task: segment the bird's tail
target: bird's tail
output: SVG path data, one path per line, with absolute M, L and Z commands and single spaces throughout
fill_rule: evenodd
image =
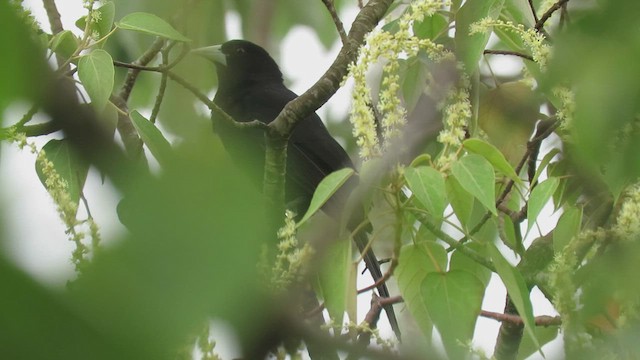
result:
M 383 276 L 378 260 L 370 246 L 366 231 L 362 230 L 354 235 L 354 240 L 362 256 L 368 270 L 373 278 L 374 282 L 378 282 Z M 388 304 L 383 307 L 386 313 L 392 329 L 400 341 L 401 335 L 397 319 L 392 304 Z M 380 296 L 381 297 L 386 298 L 390 297 L 389 291 L 385 282 L 383 282 L 376 287 Z

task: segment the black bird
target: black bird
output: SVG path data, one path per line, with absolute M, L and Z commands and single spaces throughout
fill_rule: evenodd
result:
M 283 84 L 283 76 L 277 64 L 263 48 L 248 41 L 240 40 L 232 40 L 223 44 L 194 50 L 194 52 L 214 62 L 218 77 L 218 89 L 213 101 L 237 122 L 247 122 L 258 120 L 267 124 L 275 119 L 287 103 L 298 97 Z M 301 210 L 305 210 L 317 186 L 324 177 L 337 170 L 347 167 L 355 167 L 345 151 L 329 133 L 319 117 L 314 113 L 299 122 L 291 134 L 288 145 L 286 187 L 285 191 L 287 202 L 295 202 Z M 239 129 L 228 122 L 223 120 L 214 112 L 212 119 L 214 127 L 231 157 L 249 165 L 251 179 L 262 180 L 264 167 L 264 132 L 259 129 Z M 364 260 L 374 280 L 378 281 L 383 276 L 376 258 L 371 249 L 365 250 L 368 241 L 365 233 L 361 232 L 355 236 L 360 252 L 365 251 Z M 389 305 L 384 307 L 391 325 L 397 336 L 400 334 L 393 308 Z M 377 288 L 381 297 L 389 297 L 387 286 L 383 284 Z M 335 211 L 328 211 L 330 216 L 336 216 Z

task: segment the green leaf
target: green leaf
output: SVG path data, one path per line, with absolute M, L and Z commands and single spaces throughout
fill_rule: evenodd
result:
M 477 199 L 490 211 L 495 215 L 497 215 L 495 203 L 495 174 L 493 168 L 490 163 L 481 156 L 474 154 L 468 154 L 453 164 L 452 169 L 452 174 L 458 181 L 462 187 Z
M 102 38 L 107 35 L 112 30 L 115 13 L 115 6 L 113 2 L 109 1 L 97 9 L 96 10 L 99 14 L 99 19 L 91 24 L 91 28 L 90 30 L 98 33 L 99 38 Z M 79 29 L 84 31 L 86 26 L 86 16 L 82 16 L 74 23 Z
M 463 270 L 475 275 L 483 283 L 486 288 L 490 280 L 492 272 L 460 251 L 457 250 L 452 253 L 450 264 L 450 270 Z M 483 245 L 475 242 L 471 242 L 463 245 L 474 250 L 481 255 L 486 255 L 486 247 Z
M 520 316 L 523 320 L 525 328 L 537 350 L 542 353 L 538 340 L 535 333 L 535 325 L 532 306 L 529 295 L 529 291 L 520 272 L 509 263 L 503 256 L 494 244 L 488 243 L 488 249 L 497 272 L 507 289 L 508 295 L 515 306 Z
M 456 15 L 456 29 L 455 33 L 456 53 L 458 59 L 462 61 L 465 66 L 465 70 L 469 75 L 475 72 L 486 45 L 489 39 L 490 31 L 470 35 L 470 25 L 484 18 L 489 17 L 493 19 L 497 18 L 504 4 L 504 0 L 467 0 L 458 11 Z
M 445 271 L 447 264 L 447 255 L 445 249 L 440 245 L 434 242 L 422 242 L 424 243 L 405 245 L 401 250 L 398 263 L 395 273 L 398 282 L 398 286 L 403 297 L 405 304 L 426 338 L 431 340 L 432 326 L 433 326 L 426 307 L 426 301 L 419 287 L 427 274 L 434 272 Z
M 529 198 L 527 211 L 528 225 L 528 230 L 530 230 L 536 219 L 546 203 L 547 203 L 557 188 L 559 183 L 559 178 L 551 177 L 536 186 L 531 193 Z
M 88 163 L 73 150 L 68 140 L 65 139 L 59 140 L 54 139 L 45 144 L 41 150 L 45 152 L 47 160 L 51 162 L 55 171 L 67 185 L 67 191 L 72 202 L 77 205 L 88 173 L 89 167 Z M 40 163 L 36 161 L 36 171 L 40 180 L 46 189 L 46 182 L 48 178 L 42 168 Z
M 183 42 L 189 42 L 190 40 L 179 32 L 168 23 L 157 16 L 149 13 L 140 12 L 136 12 L 127 15 L 116 24 L 120 28 L 126 30 L 132 30 L 172 40 Z
M 73 55 L 78 47 L 78 40 L 72 32 L 67 30 L 65 30 L 58 33 L 52 38 L 51 43 L 51 50 L 57 54 L 67 59 Z
M 447 18 L 443 15 L 438 13 L 436 13 L 429 17 L 425 17 L 422 21 L 418 22 L 414 22 L 413 27 L 414 34 L 419 38 L 424 39 L 428 39 L 435 40 L 439 35 L 446 34 L 445 29 L 447 28 L 448 24 Z
M 491 144 L 479 139 L 468 139 L 464 141 L 463 145 L 467 150 L 482 156 L 492 164 L 494 168 L 519 184 L 523 185 L 523 182 L 501 152 L 496 147 Z
M 453 270 L 446 273 L 440 273 L 434 272 L 427 274 L 421 285 L 421 293 L 424 298 L 428 313 L 441 335 L 446 351 L 451 359 L 463 359 L 467 349 L 459 344 L 469 342 L 473 336 L 476 320 L 480 312 L 485 289 L 484 284 L 474 275 L 464 270 Z
M 558 335 L 560 328 L 559 326 L 538 326 L 535 330 L 536 336 L 540 343 L 540 347 L 550 342 L 555 339 Z M 529 337 L 524 337 L 521 342 L 520 346 L 518 349 L 517 360 L 524 360 L 535 353 L 538 349 Z
M 471 215 L 473 211 L 474 199 L 460 184 L 454 176 L 449 176 L 445 181 L 445 185 L 447 196 L 456 215 L 456 216 L 463 226 L 467 226 L 470 220 Z
M 298 222 L 297 227 L 299 227 L 303 224 L 324 205 L 335 192 L 354 174 L 354 170 L 350 168 L 345 168 L 334 172 L 325 177 L 320 183 L 316 189 L 312 198 L 308 209 L 302 219 Z
M 561 152 L 558 148 L 553 148 L 545 155 L 540 163 L 537 168 L 533 179 L 532 179 L 531 183 L 536 183 L 539 177 L 542 172 L 548 165 L 555 156 Z
M 583 209 L 572 206 L 568 206 L 560 217 L 556 226 L 553 232 L 553 242 L 554 252 L 558 253 L 564 249 L 564 248 L 579 231 L 581 226 L 582 221 Z
M 162 134 L 158 128 L 138 112 L 134 110 L 131 112 L 130 117 L 134 126 L 139 134 L 141 139 L 156 159 L 157 159 L 161 166 L 164 166 L 168 164 L 172 156 L 172 149 L 170 144 Z
M 415 107 L 423 93 L 426 86 L 426 82 L 428 74 L 428 71 L 425 64 L 416 57 L 413 57 L 406 62 L 407 65 L 401 73 L 401 84 L 402 95 L 407 112 L 411 112 Z
M 414 168 L 410 167 L 405 169 L 404 175 L 410 189 L 419 202 L 432 216 L 438 219 L 442 218 L 445 209 L 447 205 L 445 195 L 445 182 L 440 172 L 430 167 L 424 166 L 420 166 Z
M 78 75 L 82 83 L 90 97 L 93 105 L 97 112 L 101 112 L 106 105 L 113 90 L 115 72 L 111 56 L 105 51 L 100 49 L 96 49 L 81 58 L 78 65 Z
M 334 242 L 327 248 L 323 258 L 323 262 L 319 272 L 319 282 L 324 300 L 325 307 L 336 324 L 342 324 L 343 317 L 347 304 L 348 289 L 350 273 L 349 268 L 352 264 L 351 257 L 351 251 L 352 247 L 349 239 L 345 238 Z

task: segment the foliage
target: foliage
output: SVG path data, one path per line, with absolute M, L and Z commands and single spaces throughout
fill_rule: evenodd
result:
M 42 30 L 19 1 L 0 2 L 0 21 L 8 31 L 0 32 L 4 50 L 0 76 L 0 140 L 36 154 L 36 175 L 50 194 L 75 249 L 70 256 L 78 275 L 60 292 L 37 283 L 12 263 L 2 245 L 0 283 L 5 284 L 0 303 L 0 325 L 9 331 L 0 341 L 0 351 L 9 358 L 185 358 L 219 359 L 207 324 L 213 319 L 225 321 L 237 335 L 245 357 L 288 354 L 294 359 L 307 349 L 313 358 L 336 358 L 338 348 L 353 357 L 400 358 L 447 356 L 456 360 L 478 354 L 472 342 L 478 316 L 503 321 L 494 354 L 497 359 L 525 358 L 559 335 L 566 358 L 632 358 L 640 349 L 636 339 L 640 325 L 640 289 L 635 279 L 640 253 L 640 137 L 639 81 L 640 34 L 634 26 L 640 5 L 631 0 L 589 2 L 525 0 L 416 0 L 409 2 L 370 0 L 362 10 L 382 6 L 387 14 L 345 65 L 354 84 L 345 142 L 357 145 L 362 162 L 359 172 L 344 169 L 327 177 L 318 188 L 307 212 L 299 217 L 288 211 L 274 224 L 268 201 L 232 164 L 198 107 L 219 111 L 204 93 L 216 83 L 211 66 L 188 55 L 190 48 L 224 40 L 226 13 L 238 13 L 246 37 L 270 48 L 296 25 L 311 26 L 325 47 L 341 40 L 332 16 L 363 1 L 310 1 L 308 7 L 298 0 L 260 1 L 87 2 L 74 30 L 52 25 L 52 34 Z M 396 283 L 400 296 L 373 298 L 369 309 L 356 308 L 355 266 L 347 228 L 352 214 L 361 215 L 355 230 L 370 230 L 369 246 L 391 259 L 383 280 Z M 106 247 L 84 196 L 86 176 L 92 166 L 113 182 L 122 198 L 116 211 L 129 232 Z M 405 302 L 401 319 L 404 341 L 392 350 L 376 330 L 383 306 Z M 359 177 L 359 185 L 352 191 L 344 221 L 336 224 L 322 215 L 323 206 Z M 503 315 L 482 310 L 492 273 L 509 292 Z M 558 311 L 558 316 L 538 316 L 530 294 L 536 286 Z M 5 110 L 20 101 L 32 107 L 21 119 Z M 514 69 L 508 73 L 497 67 L 497 57 L 511 58 Z M 61 134 L 38 150 L 32 137 Z M 326 306 L 331 326 L 320 326 L 319 313 Z M 50 115 L 46 124 L 32 121 L 37 112 Z M 56 19 L 53 0 L 44 0 L 51 19 Z M 362 324 L 353 325 L 357 311 L 367 313 Z M 549 209 L 560 216 L 556 224 L 550 220 Z M 385 347 L 368 346 L 372 336 Z M 433 329 L 439 332 L 442 342 L 434 344 Z M 313 286 L 322 301 L 307 295 Z M 352 324 L 342 328 L 346 312 Z M 421 333 L 410 332 L 414 322 Z

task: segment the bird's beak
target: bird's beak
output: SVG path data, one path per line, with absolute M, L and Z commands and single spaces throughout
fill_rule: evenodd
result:
M 214 45 L 216 46 L 211 46 L 199 48 L 190 51 L 195 54 L 203 57 L 216 63 L 221 64 L 227 66 L 226 56 L 221 50 L 221 45 Z

